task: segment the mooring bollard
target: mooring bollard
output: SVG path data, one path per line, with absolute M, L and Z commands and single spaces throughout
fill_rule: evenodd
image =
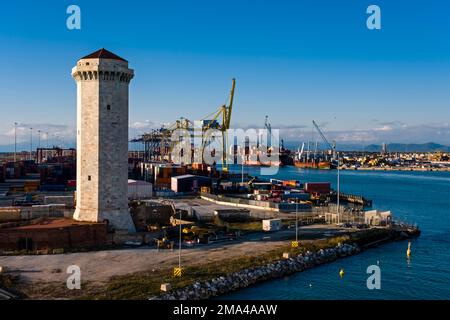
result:
M 168 292 L 172 290 L 172 287 L 170 283 L 165 283 L 161 284 L 160 290 L 163 292 Z

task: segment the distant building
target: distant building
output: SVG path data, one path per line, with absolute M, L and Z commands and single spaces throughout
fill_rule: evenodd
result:
M 134 232 L 135 228 L 129 212 L 128 199 L 128 130 L 129 84 L 134 75 L 134 71 L 128 68 L 128 62 L 103 48 L 79 60 L 72 70 L 72 75 L 77 83 L 77 201 L 74 219 L 79 221 L 100 222 L 107 222 L 116 229 Z
M 388 147 L 386 143 L 383 143 L 382 146 L 382 154 L 387 154 L 388 152 Z
M 365 223 L 365 224 L 373 226 L 386 226 L 391 224 L 392 220 L 392 215 L 390 211 L 386 211 L 382 212 L 377 210 L 369 210 L 371 211 L 366 211 L 364 215 Z

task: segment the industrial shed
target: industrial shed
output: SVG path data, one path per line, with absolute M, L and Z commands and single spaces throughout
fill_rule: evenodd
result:
M 171 177 L 171 189 L 175 192 L 194 192 L 199 191 L 201 187 L 211 187 L 211 179 L 207 177 L 202 176 L 190 175 L 180 175 L 182 176 Z
M 128 199 L 130 200 L 134 200 L 147 199 L 152 197 L 153 195 L 153 184 L 145 181 L 140 181 L 128 179 Z

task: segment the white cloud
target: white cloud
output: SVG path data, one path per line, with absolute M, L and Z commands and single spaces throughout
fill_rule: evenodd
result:
M 0 145 L 14 145 L 14 136 L 16 135 L 18 144 L 29 144 L 32 134 L 34 146 L 37 146 L 40 137 L 41 145 L 44 146 L 48 143 L 60 144 L 63 142 L 66 144 L 74 144 L 76 130 L 73 126 L 65 125 L 45 124 L 27 123 L 18 123 L 15 131 L 14 125 L 5 126 L 3 132 L 0 130 Z
M 138 121 L 131 124 L 130 125 L 130 129 L 140 130 L 144 130 L 142 131 L 158 128 L 160 125 L 157 123 L 153 122 L 149 120 L 146 120 L 142 122 Z
M 376 131 L 392 131 L 394 128 L 393 127 L 388 125 L 384 125 L 384 126 L 377 128 L 373 129 Z
M 406 124 L 400 121 L 384 122 L 373 120 L 374 124 L 371 128 L 360 130 L 333 130 L 325 129 L 325 135 L 330 142 L 334 140 L 339 144 L 348 143 L 368 144 L 373 143 L 419 143 L 432 142 L 450 145 L 450 125 L 448 122 L 440 123 L 431 123 L 415 125 Z M 30 128 L 33 128 L 33 145 L 37 147 L 38 135 L 38 130 L 41 130 L 41 145 L 56 144 L 75 145 L 76 135 L 76 128 L 68 125 L 42 124 L 37 124 L 29 123 L 17 125 L 17 141 L 20 146 L 28 151 L 30 139 Z M 300 143 L 310 141 L 321 141 L 320 137 L 317 132 L 312 133 L 310 126 L 300 125 L 272 125 L 272 129 L 279 129 L 281 138 L 288 142 Z M 168 124 L 157 123 L 149 120 L 137 121 L 130 124 L 129 135 L 130 139 L 135 138 L 144 133 Z M 10 145 L 14 144 L 14 125 L 8 125 L 6 126 L 0 126 L 0 146 Z M 260 129 L 264 125 L 244 125 L 242 126 L 235 124 L 234 128 L 250 129 L 248 128 Z
M 387 123 L 377 123 L 374 127 L 361 130 L 357 130 L 325 131 L 325 135 L 329 141 L 335 140 L 339 143 L 380 143 L 384 142 L 391 143 L 421 143 L 432 142 L 450 145 L 450 128 L 449 123 L 433 123 L 414 125 L 409 125 L 399 121 Z M 284 130 L 281 127 L 281 136 L 285 137 L 285 140 L 303 142 L 309 140 L 321 140 L 317 133 L 314 133 L 314 139 L 311 132 L 307 133 L 302 129 L 294 130 Z

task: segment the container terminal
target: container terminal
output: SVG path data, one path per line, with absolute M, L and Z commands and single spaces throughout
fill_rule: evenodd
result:
M 136 245 L 165 246 L 176 242 L 178 226 L 183 225 L 183 243 L 187 245 L 205 244 L 237 238 L 243 232 L 272 232 L 295 229 L 295 225 L 327 224 L 338 225 L 348 230 L 391 226 L 394 222 L 391 212 L 370 211 L 371 199 L 339 192 L 339 207 L 337 191 L 331 188 L 331 182 L 298 181 L 294 180 L 264 179 L 240 173 L 221 169 L 214 165 L 198 164 L 186 165 L 154 161 L 147 162 L 137 157 L 135 152 L 129 152 L 129 164 L 128 197 L 130 210 L 137 233 L 133 235 L 125 234 L 106 225 L 71 223 L 76 204 L 76 151 L 72 149 L 61 149 L 56 147 L 36 150 L 36 159 L 3 163 L 0 187 L 0 243 L 2 252 L 51 252 L 61 250 L 76 250 L 80 248 L 96 248 L 130 244 Z M 47 219 L 53 220 L 46 227 L 57 226 L 62 230 L 69 230 L 70 239 L 63 239 L 56 233 L 53 239 L 48 230 L 44 241 L 38 235 L 45 230 L 38 226 Z M 89 241 L 76 235 L 90 233 Z
M 313 152 L 310 143 L 305 150 L 305 145 L 296 153 L 284 147 L 284 141 L 278 147 L 272 135 L 272 126 L 267 115 L 264 124 L 265 131 L 256 137 L 256 146 L 247 141 L 241 147 L 226 140 L 226 131 L 230 129 L 236 84 L 233 78 L 228 102 L 200 120 L 192 121 L 183 117 L 172 124 L 152 131 L 130 141 L 131 145 L 143 144 L 143 151 L 128 151 L 128 188 L 120 191 L 127 194 L 128 207 L 132 220 L 132 232 L 122 229 L 107 219 L 91 221 L 82 219 L 72 220 L 76 214 L 77 200 L 86 199 L 77 189 L 77 170 L 85 170 L 76 163 L 80 156 L 75 149 L 67 149 L 57 146 L 3 155 L 0 164 L 0 250 L 7 252 L 46 252 L 106 247 L 129 244 L 142 245 L 165 245 L 172 243 L 179 225 L 184 227 L 183 240 L 187 243 L 207 243 L 219 239 L 236 239 L 242 231 L 259 232 L 292 229 L 299 224 L 334 224 L 347 229 L 363 229 L 373 227 L 390 227 L 395 223 L 391 213 L 368 210 L 372 204 L 370 199 L 333 190 L 330 182 L 263 179 L 230 170 L 224 152 L 220 163 L 206 164 L 203 151 L 216 142 L 217 138 L 206 135 L 209 129 L 216 129 L 221 135 L 219 141 L 225 150 L 230 146 L 235 160 L 242 157 L 242 166 L 276 166 L 294 165 L 300 168 L 328 169 L 345 167 L 336 163 L 338 156 L 335 142 L 330 142 L 317 123 L 313 121 L 314 128 L 328 148 L 326 152 L 319 153 L 317 142 Z M 173 150 L 180 147 L 171 140 L 171 135 L 178 129 L 186 130 L 192 139 L 199 139 L 199 146 L 189 145 L 181 159 L 173 159 Z M 112 60 L 123 68 L 125 60 L 106 50 L 102 49 L 80 60 L 76 68 L 91 70 L 88 61 L 95 59 Z M 278 156 L 274 162 L 263 163 L 258 146 L 267 142 L 267 153 Z M 74 71 L 74 77 L 79 81 L 85 81 L 89 75 Z M 128 86 L 131 77 L 122 80 Z M 65 232 L 49 232 L 56 229 Z M 92 155 L 93 150 L 84 157 Z
M 3 273 L 11 269 L 23 276 L 23 259 L 14 259 L 19 255 L 31 255 L 32 265 L 40 265 L 33 255 L 59 256 L 63 253 L 80 252 L 79 258 L 88 263 L 97 252 L 104 252 L 103 259 L 96 260 L 101 267 L 84 273 L 99 277 L 129 273 L 131 266 L 123 263 L 113 268 L 114 260 L 121 256 L 129 262 L 133 258 L 133 271 L 143 271 L 151 265 L 155 267 L 173 260 L 173 249 L 178 246 L 179 273 L 181 271 L 181 249 L 188 249 L 189 263 L 194 265 L 209 257 L 216 261 L 229 257 L 241 258 L 248 255 L 265 254 L 270 249 L 278 249 L 290 241 L 300 248 L 317 239 L 334 239 L 354 235 L 368 241 L 375 240 L 363 232 L 383 229 L 383 236 L 393 233 L 403 239 L 420 234 L 419 228 L 397 221 L 390 211 L 371 210 L 372 202 L 361 195 L 348 194 L 331 188 L 331 182 L 266 179 L 232 170 L 226 152 L 216 157 L 215 144 L 231 152 L 233 160 L 241 160 L 241 166 L 252 165 L 275 167 L 311 163 L 314 169 L 331 169 L 337 160 L 336 170 L 342 166 L 335 142 L 330 143 L 316 123 L 315 127 L 330 150 L 324 153 L 307 151 L 296 155 L 272 138 L 272 129 L 267 116 L 263 134 L 256 138 L 256 145 L 268 142 L 265 155 L 246 140 L 241 146 L 226 139 L 231 123 L 236 80 L 233 79 L 228 102 L 212 113 L 197 121 L 181 118 L 173 123 L 131 140 L 131 144 L 143 143 L 144 152 L 129 151 L 128 124 L 128 89 L 135 72 L 129 68 L 128 61 L 103 48 L 78 60 L 71 73 L 78 87 L 77 149 L 67 149 L 57 146 L 32 150 L 32 142 L 29 154 L 22 152 L 3 155 L 0 164 L 0 254 L 9 265 L 1 266 L 0 280 L 4 279 Z M 26 276 L 53 279 L 60 268 Z M 171 139 L 173 133 L 181 129 L 188 133 L 187 139 Z M 206 148 L 218 160 L 211 164 L 206 161 Z M 54 265 L 63 266 L 67 255 L 54 259 Z M 131 247 L 145 249 L 139 253 L 125 249 Z M 225 251 L 218 258 L 216 251 L 219 247 Z M 109 259 L 111 251 L 106 249 L 120 249 Z M 267 154 L 278 156 L 265 162 Z M 198 145 L 189 143 L 189 139 L 197 139 Z M 219 135 L 209 135 L 210 130 L 214 130 Z M 141 257 L 151 257 L 139 264 Z M 114 101 L 104 105 L 103 101 Z

